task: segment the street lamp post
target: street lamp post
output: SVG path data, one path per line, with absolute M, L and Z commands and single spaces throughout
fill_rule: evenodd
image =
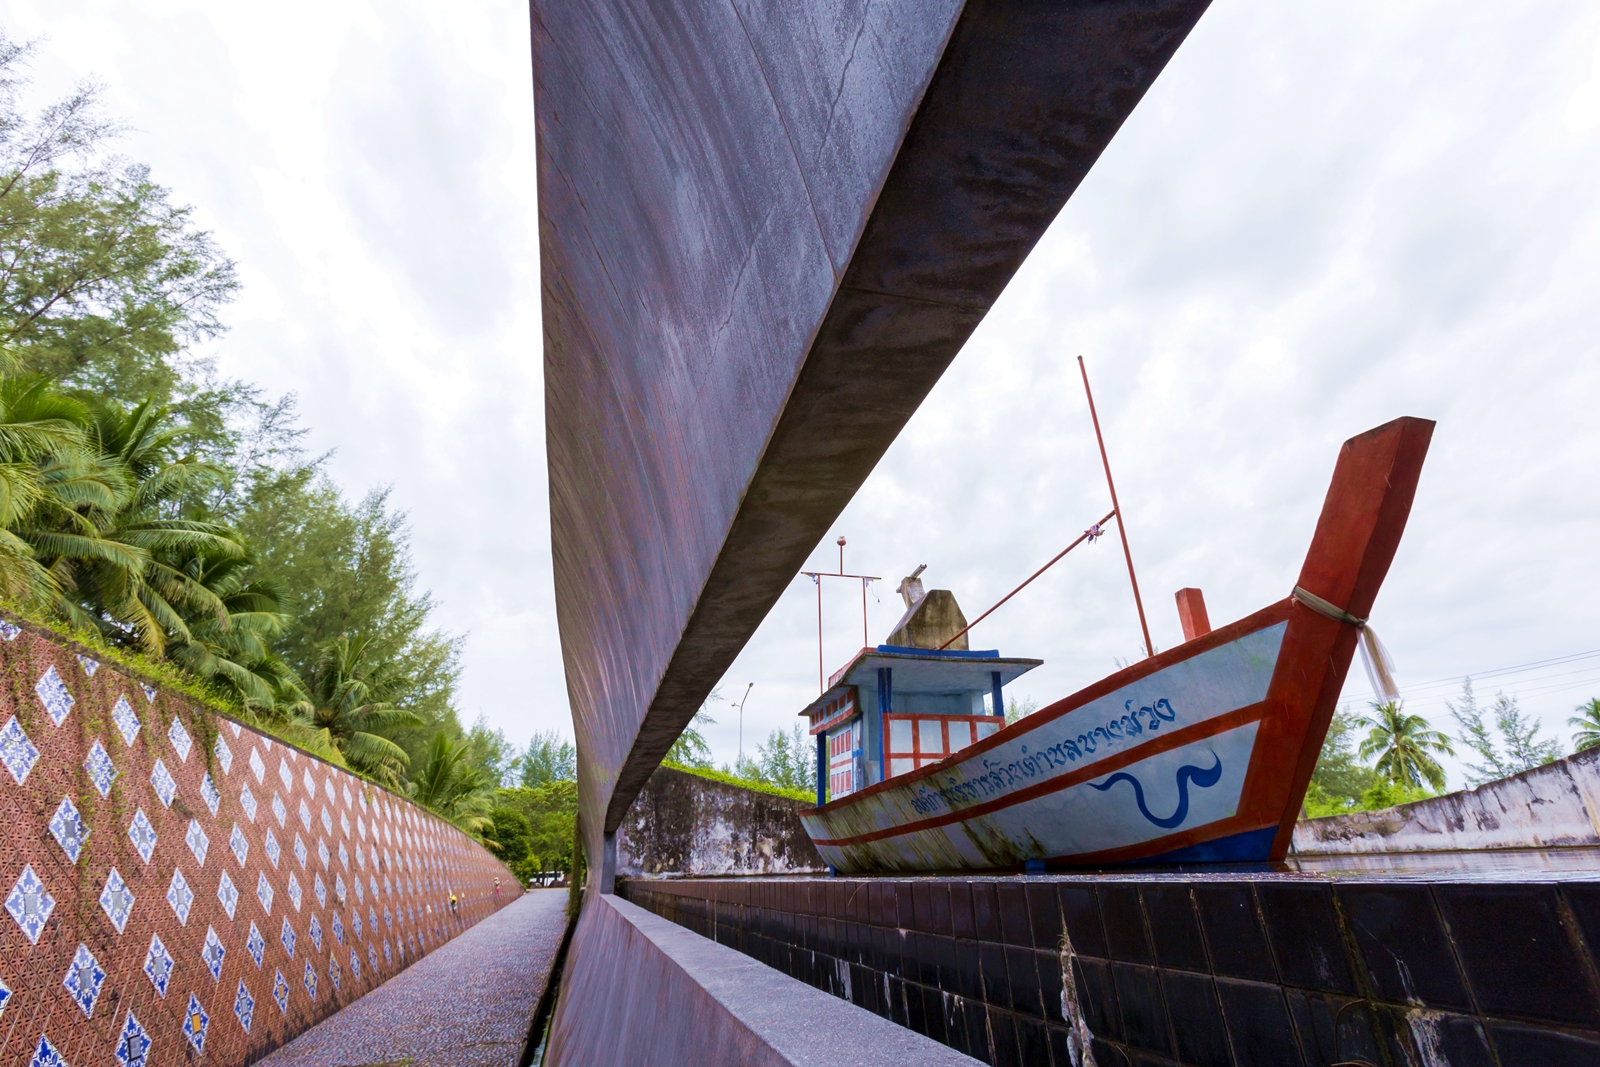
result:
M 742 762 L 742 718 L 744 705 L 753 686 L 754 682 L 750 682 L 747 686 L 747 689 L 739 704 L 739 733 L 738 760 Z

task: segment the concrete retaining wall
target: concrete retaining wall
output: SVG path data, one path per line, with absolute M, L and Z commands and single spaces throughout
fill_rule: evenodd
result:
M 1600 846 L 1600 747 L 1481 787 L 1389 809 L 1299 821 L 1293 835 L 1294 854 L 1308 856 L 1342 854 Z
M 201 1062 L 226 1067 L 249 1063 L 302 1032 L 518 896 L 517 882 L 501 864 L 458 830 L 400 798 L 222 715 L 182 694 L 161 690 L 38 627 L 0 618 L 0 898 L 0 1064 L 124 1064 L 128 1067 Z
M 624 876 L 802 873 L 825 869 L 796 812 L 807 805 L 800 801 L 735 786 L 669 768 L 658 768 L 629 810 L 617 834 L 618 874 Z
M 1521 871 L 1478 882 L 1467 874 L 1413 873 L 1407 877 L 1201 870 L 1186 872 L 999 877 L 687 879 L 626 882 L 620 889 L 633 903 L 836 997 L 840 1010 L 851 1004 L 998 1067 L 1084 1067 L 1077 1049 L 1088 1043 L 1098 1067 L 1332 1067 L 1521 1067 L 1600 1064 L 1600 886 L 1591 870 L 1558 877 Z
M 584 907 L 565 966 L 544 1062 L 555 1067 L 609 1064 L 715 1067 L 814 1067 L 905 1067 L 973 1067 L 978 1061 L 801 982 L 613 896 L 597 894 Z

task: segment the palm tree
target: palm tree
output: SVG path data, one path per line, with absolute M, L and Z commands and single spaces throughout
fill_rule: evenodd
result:
M 1577 706 L 1578 715 L 1568 718 L 1569 725 L 1580 728 L 1574 736 L 1574 744 L 1577 752 L 1593 747 L 1600 746 L 1600 698 L 1591 698 L 1587 703 Z
M 454 742 L 442 728 L 430 741 L 423 764 L 414 776 L 408 793 L 415 802 L 432 811 L 474 837 L 481 837 L 484 830 L 493 824 L 490 815 L 497 781 L 470 759 L 470 743 L 465 739 Z
M 281 593 L 271 581 L 249 581 L 250 557 L 215 557 L 199 552 L 176 568 L 217 596 L 226 611 L 223 619 L 207 614 L 186 620 L 190 639 L 169 645 L 167 657 L 207 684 L 233 697 L 248 711 L 278 717 L 279 704 L 288 705 L 307 700 L 303 685 L 288 664 L 271 649 L 271 641 L 285 629 L 286 617 L 281 611 Z
M 13 421 L 53 419 L 75 425 L 84 447 L 59 447 L 34 461 L 38 492 L 30 508 L 10 525 L 11 532 L 26 544 L 54 587 L 53 610 L 79 625 L 99 631 L 111 644 L 132 645 L 160 657 L 170 642 L 192 643 L 189 621 L 207 615 L 226 625 L 227 610 L 221 599 L 179 566 L 199 553 L 216 558 L 243 558 L 246 548 L 236 533 L 195 513 L 189 502 L 218 472 L 177 449 L 189 430 L 173 424 L 170 410 L 147 401 L 126 410 L 113 404 L 81 402 L 55 392 L 44 382 L 13 379 L 0 384 L 0 401 Z
M 1421 716 L 1404 714 L 1402 702 L 1392 701 L 1383 704 L 1371 703 L 1372 714 L 1356 719 L 1356 724 L 1370 730 L 1358 751 L 1363 759 L 1379 756 L 1375 770 L 1390 781 L 1413 788 L 1421 788 L 1424 780 L 1436 790 L 1445 787 L 1446 777 L 1444 771 L 1429 753 L 1434 752 L 1455 755 L 1446 735 L 1436 730 Z
M 422 718 L 383 699 L 392 685 L 385 671 L 367 660 L 370 639 L 342 635 L 324 648 L 307 681 L 305 698 L 289 709 L 295 720 L 320 734 L 352 767 L 395 789 L 410 759 L 404 749 L 387 736 L 404 727 L 422 725 Z
M 81 456 L 87 447 L 81 425 L 83 407 L 56 394 L 41 380 L 27 381 L 7 377 L 0 381 L 0 595 L 19 603 L 53 606 L 58 589 L 49 572 L 39 563 L 31 545 L 13 531 L 42 504 L 48 492 L 40 467 L 54 455 Z

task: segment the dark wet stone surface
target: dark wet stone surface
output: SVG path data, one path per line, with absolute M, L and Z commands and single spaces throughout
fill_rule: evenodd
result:
M 511 1067 L 522 1052 L 532 1016 L 563 934 L 567 891 L 535 889 L 262 1060 L 263 1067 L 363 1067 L 380 1064 L 410 1064 L 416 1067 Z

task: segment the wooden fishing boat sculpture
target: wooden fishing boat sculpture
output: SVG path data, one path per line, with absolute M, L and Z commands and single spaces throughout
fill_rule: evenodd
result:
M 800 817 L 824 861 L 842 873 L 1263 861 L 1282 859 L 1360 635 L 1403 533 L 1434 424 L 1404 417 L 1345 442 L 1301 572 L 1291 596 L 1210 633 L 1190 613 L 1186 643 L 1134 664 L 1009 726 L 981 715 L 945 717 L 973 723 L 970 744 L 958 745 L 942 730 L 942 748 L 912 744 L 908 755 L 896 747 L 897 697 L 909 687 L 931 698 L 941 690 L 959 700 L 989 678 L 994 709 L 1002 708 L 1000 686 L 1039 661 L 1002 659 L 997 653 L 884 646 L 858 654 L 807 712 L 817 737 L 823 797 Z

